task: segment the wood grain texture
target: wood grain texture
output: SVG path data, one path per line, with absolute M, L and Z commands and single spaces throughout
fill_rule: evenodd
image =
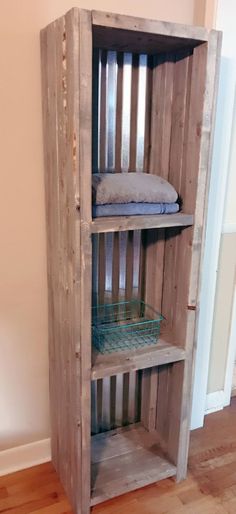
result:
M 166 36 L 166 40 L 173 38 L 178 38 L 186 40 L 187 45 L 190 40 L 203 41 L 207 41 L 209 36 L 209 31 L 202 27 L 197 27 L 175 23 L 146 19 L 132 16 L 128 16 L 100 11 L 92 11 L 92 22 L 94 26 L 105 27 L 130 31 L 139 32 L 150 34 L 156 34 L 159 36 Z M 179 44 L 175 40 L 174 43 Z
M 169 343 L 165 339 L 162 335 L 156 345 L 134 351 L 115 352 L 104 356 L 94 351 L 93 354 L 92 379 L 102 378 L 106 376 L 110 376 L 119 373 L 137 370 L 165 364 L 184 359 L 185 357 L 185 352 L 182 347 Z M 171 335 L 166 337 L 171 339 Z
M 90 14 L 84 11 L 72 10 L 65 16 L 61 18 L 42 31 L 41 39 L 43 103 L 45 172 L 47 215 L 49 312 L 50 392 L 51 401 L 53 461 L 77 514 L 88 512 L 90 493 L 90 467 L 89 463 L 90 427 L 90 337 L 90 286 L 87 282 L 91 272 L 89 223 L 91 219 L 91 209 L 87 194 L 90 198 L 91 149 L 91 73 L 92 59 Z M 78 91 L 77 80 L 83 66 L 83 78 Z M 87 170 L 88 177 L 81 177 L 81 167 Z M 84 308 L 88 324 L 84 323 Z M 82 489 L 82 479 L 87 484 Z
M 189 226 L 193 224 L 194 220 L 193 215 L 185 214 L 182 212 L 175 214 L 158 215 L 130 216 L 117 216 L 111 217 L 97 218 L 92 221 L 90 226 L 92 233 L 124 231 L 131 230 L 154 228 L 164 228 L 174 226 Z
M 167 477 L 172 476 L 177 472 L 175 466 L 166 460 L 160 448 L 156 434 L 154 435 L 143 428 L 141 424 L 136 424 L 129 427 L 94 436 L 92 439 L 92 492 L 91 505 L 95 505 L 125 492 L 136 489 L 148 484 Z
M 207 200 L 207 195 L 209 187 L 214 127 L 215 113 L 215 107 L 218 84 L 219 72 L 219 64 L 222 36 L 221 32 L 211 31 L 207 49 L 206 60 L 207 60 L 205 82 L 201 134 L 199 153 L 199 170 L 196 191 L 195 222 L 193 230 L 192 251 L 190 269 L 190 276 L 187 300 L 187 305 L 191 307 L 196 307 L 196 312 L 192 309 L 188 309 L 187 315 L 186 338 L 186 347 L 188 354 L 188 358 L 184 367 L 182 400 L 181 411 L 181 426 L 180 430 L 177 472 L 177 479 L 179 480 L 186 475 L 187 467 L 188 446 L 190 417 L 191 413 L 191 402 L 197 334 L 197 326 L 199 310 L 200 284 L 201 278 L 200 274 L 203 255 L 206 226 Z M 196 53 L 196 61 L 203 50 L 199 48 L 200 49 Z

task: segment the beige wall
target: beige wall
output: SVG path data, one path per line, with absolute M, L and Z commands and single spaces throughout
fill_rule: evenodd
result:
M 0 236 L 1 245 L 0 262 L 0 319 L 0 450 L 48 437 L 49 432 L 48 382 L 47 337 L 47 303 L 46 280 L 45 225 L 43 177 L 42 133 L 41 124 L 40 72 L 39 35 L 40 29 L 73 6 L 102 9 L 191 24 L 193 20 L 194 10 L 194 0 L 180 0 L 176 2 L 169 0 L 151 0 L 134 2 L 130 0 L 80 0 L 1 0 L 0 32 L 1 36 L 1 67 L 0 121 L 1 133 L 1 167 Z
M 236 233 L 234 234 L 223 234 L 221 240 L 221 245 L 218 272 L 213 329 L 208 384 L 208 393 L 219 391 L 224 389 L 226 362 L 227 363 L 229 337 L 230 333 L 231 320 L 233 297 L 235 288 L 236 270 Z

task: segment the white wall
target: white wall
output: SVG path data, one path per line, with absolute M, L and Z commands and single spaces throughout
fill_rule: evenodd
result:
M 236 16 L 236 4 L 235 0 L 218 0 L 217 23 L 217 28 L 224 31 L 223 40 L 222 56 L 227 64 L 227 68 L 226 72 L 227 76 L 228 89 L 224 92 L 227 94 L 228 114 L 228 122 L 231 127 L 230 149 L 228 154 L 229 170 L 228 181 L 225 205 L 224 224 L 236 225 L 236 200 L 235 196 L 236 188 L 236 110 L 236 28 L 235 24 Z

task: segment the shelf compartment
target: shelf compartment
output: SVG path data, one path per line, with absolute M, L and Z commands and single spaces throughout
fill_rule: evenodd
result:
M 123 231 L 143 229 L 158 228 L 178 227 L 185 226 L 189 226 L 193 225 L 194 221 L 194 216 L 190 214 L 180 213 L 175 214 L 150 215 L 130 216 L 123 216 L 105 217 L 97 218 L 93 219 L 90 226 L 91 228 L 91 233 L 95 233 L 118 232 Z
M 102 378 L 128 372 L 180 361 L 185 359 L 186 353 L 183 348 L 173 344 L 170 342 L 170 338 L 167 340 L 161 335 L 159 340 L 155 345 L 140 349 L 113 353 L 104 355 L 94 350 L 92 354 L 92 367 L 91 376 L 92 380 L 96 380 Z
M 157 432 L 149 432 L 143 427 L 141 423 L 136 424 L 96 435 L 92 437 L 92 482 L 91 505 L 92 506 L 112 498 L 171 476 L 176 475 L 176 467 L 168 461 L 160 447 Z

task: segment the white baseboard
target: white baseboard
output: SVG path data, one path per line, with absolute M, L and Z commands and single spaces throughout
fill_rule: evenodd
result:
M 225 395 L 224 390 L 220 390 L 212 393 L 208 393 L 206 399 L 206 401 L 205 414 L 209 414 L 223 409 L 225 405 Z
M 47 462 L 51 460 L 51 452 L 50 439 L 45 439 L 43 440 L 37 441 L 26 445 L 20 446 L 5 450 L 0 451 L 0 476 L 6 475 L 10 473 L 14 472 L 40 464 Z

